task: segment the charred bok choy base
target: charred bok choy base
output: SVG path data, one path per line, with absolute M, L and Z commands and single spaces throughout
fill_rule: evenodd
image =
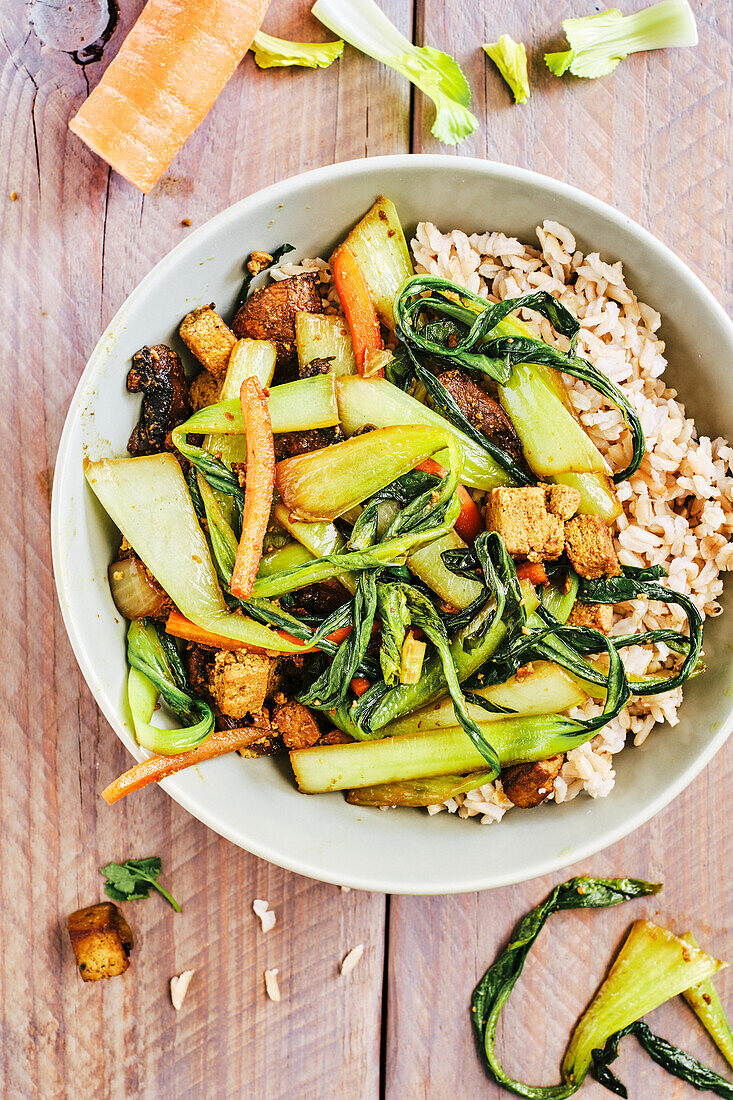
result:
M 85 460 L 87 480 L 124 538 L 109 575 L 117 608 L 128 620 L 129 703 L 139 745 L 153 754 L 105 790 L 108 801 L 198 762 L 236 750 L 247 756 L 289 751 L 298 787 L 307 794 L 344 789 L 353 804 L 429 806 L 501 778 L 505 795 L 517 806 L 534 807 L 551 795 L 566 752 L 588 741 L 634 697 L 668 692 L 701 670 L 702 620 L 691 600 L 663 585 L 663 570 L 620 568 L 609 529 L 622 509 L 614 487 L 639 469 L 646 445 L 638 417 L 624 393 L 577 352 L 578 320 L 544 291 L 494 304 L 440 277 L 414 274 L 397 210 L 381 196 L 331 256 L 332 285 L 307 269 L 288 276 L 275 266 L 292 245 L 251 252 L 229 327 L 212 304 L 193 309 L 181 322 L 180 337 L 202 369 L 190 383 L 175 351 L 160 344 L 137 353 L 127 387 L 143 391 L 144 454 L 130 444 L 135 457 Z M 612 471 L 573 411 L 562 375 L 580 379 L 620 410 L 629 433 L 628 464 Z M 609 637 L 614 604 L 637 599 L 661 601 L 681 608 L 687 627 Z M 643 676 L 628 676 L 622 659 L 626 647 L 659 643 L 674 656 L 670 666 Z M 546 343 L 523 317 L 540 317 L 553 328 L 559 344 Z M 593 717 L 570 717 L 568 712 L 591 698 L 597 703 Z M 272 282 L 253 290 L 253 278 L 270 270 Z M 166 721 L 152 720 L 161 701 Z

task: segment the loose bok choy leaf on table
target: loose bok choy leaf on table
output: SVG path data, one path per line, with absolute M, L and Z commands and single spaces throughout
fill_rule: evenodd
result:
M 455 60 L 447 54 L 428 46 L 417 47 L 397 30 L 373 0 L 316 0 L 311 12 L 330 30 L 356 48 L 405 76 L 433 101 L 437 110 L 432 128 L 433 135 L 445 144 L 456 144 L 472 133 L 479 123 L 470 111 L 471 93 L 465 77 Z
M 476 985 L 471 1002 L 471 1016 L 483 1066 L 496 1083 L 518 1096 L 534 1100 L 563 1100 L 579 1090 L 592 1067 L 599 1081 L 618 1095 L 627 1096 L 625 1089 L 606 1066 L 617 1056 L 619 1040 L 630 1032 L 635 1033 L 652 1057 L 671 1074 L 725 1097 L 733 1097 L 733 1086 L 695 1059 L 654 1035 L 639 1018 L 689 987 L 709 978 L 725 964 L 647 920 L 635 922 L 607 977 L 573 1031 L 562 1065 L 560 1085 L 534 1086 L 511 1078 L 498 1061 L 495 1048 L 498 1019 L 523 969 L 526 959 L 549 915 L 565 909 L 606 907 L 660 892 L 662 885 L 633 879 L 598 879 L 578 876 L 556 887 L 541 905 L 530 911 L 515 928 L 507 946 Z
M 484 44 L 482 48 L 490 59 L 494 62 L 502 77 L 508 85 L 517 104 L 526 103 L 530 96 L 530 87 L 527 66 L 527 56 L 526 49 L 523 43 L 514 41 L 508 34 L 503 34 L 494 44 Z
M 343 53 L 344 43 L 340 40 L 329 42 L 306 43 L 285 40 L 259 31 L 254 37 L 251 48 L 255 62 L 260 69 L 296 66 L 312 68 L 327 67 Z
M 566 51 L 545 54 L 546 65 L 554 75 L 560 76 L 568 71 L 577 77 L 596 78 L 610 74 L 624 58 L 631 54 L 655 49 L 698 45 L 698 35 L 694 16 L 687 0 L 664 0 L 625 17 L 617 8 L 599 12 L 584 17 L 564 20 L 562 26 L 571 48 Z
M 718 994 L 709 978 L 683 991 L 683 996 L 702 1023 L 725 1059 L 733 1068 L 733 1031 L 724 1011 Z M 687 932 L 681 938 L 697 949 L 698 945 L 692 933 Z

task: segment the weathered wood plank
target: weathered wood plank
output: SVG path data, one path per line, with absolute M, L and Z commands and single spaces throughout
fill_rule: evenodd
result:
M 79 674 L 56 607 L 48 541 L 51 471 L 62 424 L 75 384 L 98 335 L 135 284 L 188 230 L 237 199 L 281 178 L 330 161 L 408 148 L 410 93 L 402 81 L 352 52 L 329 71 L 259 72 L 248 58 L 158 189 L 144 200 L 67 132 L 66 122 L 97 78 L 140 8 L 142 0 L 130 0 L 101 62 L 82 71 L 67 54 L 43 47 L 29 30 L 23 6 L 2 9 L 2 85 L 7 122 L 1 129 L 3 284 L 9 305 L 1 334 L 4 367 L 0 383 L 7 424 L 2 500 L 5 533 L 0 545 L 6 583 L 3 618 L 7 648 L 2 692 L 7 698 L 4 765 L 0 772 L 0 928 L 4 945 L 0 981 L 0 1079 L 8 1096 L 255 1096 L 260 1100 L 331 1095 L 377 1098 L 385 898 L 318 885 L 258 861 L 209 832 L 156 789 L 143 792 L 134 801 L 110 810 L 97 797 L 102 785 L 126 766 L 128 756 L 100 715 Z M 64 926 L 67 912 L 103 897 L 97 867 L 110 859 L 153 853 L 163 856 L 165 879 L 185 908 L 178 917 L 158 897 L 125 907 L 138 941 L 127 976 L 102 986 L 83 986 L 73 966 Z M 272 5 L 267 29 L 293 37 L 322 37 L 306 0 Z M 189 966 L 198 969 L 184 1008 L 175 1015 L 168 998 L 169 977 Z M 279 917 L 275 929 L 263 937 L 250 905 L 257 896 L 269 899 Z M 339 976 L 338 961 L 358 941 L 367 944 L 364 959 L 350 979 Z M 264 967 L 279 967 L 283 1000 L 277 1005 L 266 1000 L 262 984 Z M 409 34 L 411 16 L 394 0 L 391 12 Z
M 731 3 L 695 4 L 700 30 L 699 49 L 640 56 L 623 61 L 614 76 L 598 81 L 557 81 L 543 68 L 542 53 L 557 47 L 561 19 L 595 10 L 587 5 L 498 1 L 491 6 L 419 0 L 420 40 L 456 55 L 474 90 L 474 109 L 483 125 L 458 151 L 523 166 L 572 183 L 614 204 L 648 227 L 686 260 L 729 309 L 733 304 L 733 289 L 725 244 L 731 234 L 731 213 L 723 207 L 730 176 Z M 729 746 L 678 800 L 638 834 L 573 870 L 666 880 L 662 897 L 604 912 L 557 916 L 544 932 L 501 1028 L 499 1049 L 508 1069 L 525 1081 L 551 1083 L 557 1080 L 558 1065 L 572 1024 L 597 985 L 607 961 L 632 919 L 643 913 L 680 932 L 691 926 L 722 958 L 733 956 L 725 806 L 733 772 L 733 751 Z M 454 898 L 392 898 L 390 923 L 387 1099 L 436 1099 L 455 1094 L 497 1097 L 507 1095 L 486 1080 L 475 1055 L 467 1006 L 474 983 L 502 946 L 517 919 L 567 874 L 504 890 Z M 477 47 L 505 32 L 526 43 L 531 58 L 532 98 L 526 106 L 515 108 L 498 73 Z M 619 1075 L 634 1096 L 693 1097 L 695 1090 L 666 1076 L 631 1041 L 618 1061 Z M 666 1006 L 653 1017 L 659 1031 L 723 1072 L 724 1066 L 689 1011 L 682 1003 Z M 418 95 L 413 147 L 417 151 L 446 151 L 429 136 L 430 110 Z M 730 1004 L 733 987 L 725 974 L 718 981 Z M 599 1098 L 607 1092 L 591 1083 L 582 1094 Z

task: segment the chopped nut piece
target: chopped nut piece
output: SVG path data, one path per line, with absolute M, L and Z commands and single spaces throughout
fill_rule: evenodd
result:
M 547 510 L 545 489 L 540 486 L 515 488 L 500 487 L 489 491 L 486 509 L 486 529 L 496 531 L 502 536 L 510 556 L 535 562 L 558 559 L 563 549 L 563 521 Z
M 568 558 L 578 574 L 586 579 L 595 579 L 605 576 L 621 576 L 622 572 L 614 549 L 610 530 L 601 517 L 597 515 L 580 515 L 568 521 L 565 526 L 565 548 Z
M 515 806 L 529 808 L 539 805 L 553 792 L 554 781 L 560 773 L 564 760 L 564 754 L 559 754 L 546 760 L 512 766 L 502 770 L 501 777 L 504 793 Z
M 220 316 L 215 312 L 214 303 L 196 308 L 184 318 L 179 328 L 179 333 L 183 341 L 194 355 L 214 377 L 219 378 L 225 374 L 233 346 L 236 342 L 236 338 Z
M 253 910 L 256 916 L 260 919 L 263 933 L 266 933 L 272 929 L 276 922 L 275 912 L 269 909 L 269 902 L 263 899 L 254 899 L 252 906 Z
M 196 970 L 186 970 L 179 975 L 171 978 L 170 983 L 170 992 L 172 1005 L 176 1011 L 180 1010 L 187 993 L 192 978 Z
M 593 628 L 606 635 L 610 633 L 613 621 L 613 605 L 609 604 L 587 603 L 576 602 L 568 619 L 568 625 Z
M 270 1000 L 274 1002 L 281 1002 L 281 995 L 279 985 L 277 978 L 279 971 L 278 967 L 264 971 L 264 977 L 266 993 Z
M 360 943 L 348 952 L 342 961 L 340 966 L 341 974 L 345 976 L 352 972 L 358 964 L 362 957 L 364 952 L 364 944 Z
M 67 923 L 71 942 L 82 979 L 87 982 L 110 978 L 124 973 L 129 965 L 129 955 L 133 945 L 133 936 L 129 926 L 116 905 L 110 902 L 104 902 L 78 910 L 69 915 Z

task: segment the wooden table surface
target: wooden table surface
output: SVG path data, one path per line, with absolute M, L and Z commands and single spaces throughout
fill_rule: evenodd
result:
M 471 988 L 518 918 L 565 874 L 494 892 L 452 897 L 386 897 L 320 885 L 267 864 L 224 842 L 155 788 L 110 809 L 98 798 L 101 787 L 126 766 L 129 757 L 100 714 L 75 664 L 55 599 L 49 547 L 49 503 L 55 453 L 71 394 L 99 334 L 144 274 L 194 227 L 244 195 L 305 169 L 371 154 L 444 150 L 429 135 L 431 108 L 397 75 L 350 50 L 329 70 L 259 71 L 248 57 L 159 186 L 145 199 L 95 157 L 67 130 L 67 121 L 101 74 L 139 10 L 141 0 L 122 0 L 120 21 L 100 60 L 79 64 L 88 30 L 69 27 L 43 0 L 1 6 L 2 327 L 3 471 L 0 486 L 5 717 L 0 785 L 0 1082 L 9 1097 L 213 1097 L 391 1100 L 497 1097 L 475 1056 L 467 1008 Z M 673 247 L 729 309 L 733 301 L 731 243 L 731 51 L 733 0 L 693 0 L 700 32 L 699 48 L 638 56 L 625 61 L 611 78 L 583 83 L 551 78 L 540 61 L 544 47 L 557 42 L 562 17 L 589 13 L 601 5 L 548 0 L 384 0 L 383 6 L 406 35 L 456 54 L 470 81 L 480 128 L 457 152 L 534 168 L 608 200 Z M 536 947 L 501 1030 L 500 1049 L 508 1067 L 525 1079 L 554 1082 L 565 1039 L 630 919 L 643 911 L 680 931 L 690 925 L 715 953 L 732 959 L 729 792 L 733 778 L 733 746 L 728 746 L 675 803 L 631 837 L 576 870 L 664 879 L 666 889 L 656 901 L 611 911 L 555 918 Z M 153 853 L 162 855 L 166 881 L 184 905 L 180 917 L 157 897 L 127 907 L 138 940 L 132 967 L 124 979 L 82 986 L 64 929 L 68 912 L 103 898 L 98 866 L 111 859 Z M 529 105 L 517 109 L 477 46 L 505 31 L 529 44 L 534 91 Z M 665 1075 L 629 1040 L 617 1065 L 634 1098 L 688 1097 L 694 1090 Z M 658 1031 L 722 1070 L 723 1064 L 685 1005 L 674 1002 L 656 1013 Z M 274 0 L 265 27 L 286 37 L 324 37 L 305 0 Z M 177 1015 L 169 1003 L 168 978 L 187 967 L 197 969 L 186 1003 Z M 269 898 L 279 923 L 264 937 L 250 908 L 253 897 Z M 367 946 L 362 963 L 347 979 L 338 974 L 339 959 L 359 941 Z M 279 967 L 283 999 L 276 1005 L 263 996 L 264 967 Z M 719 988 L 733 1006 L 733 978 L 722 976 Z M 593 1082 L 583 1092 L 590 1099 L 608 1094 Z M 79 19 L 102 4 L 76 4 Z

